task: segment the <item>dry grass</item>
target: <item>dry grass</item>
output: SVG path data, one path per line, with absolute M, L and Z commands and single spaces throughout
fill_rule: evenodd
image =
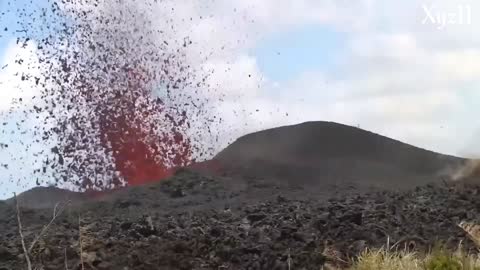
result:
M 440 248 L 435 248 L 430 254 L 422 255 L 413 252 L 401 251 L 390 251 L 393 249 L 366 250 L 359 256 L 350 270 L 480 270 L 480 253 L 474 254 L 467 254 L 463 251 L 461 242 L 456 252 L 450 252 Z M 473 223 L 462 221 L 458 226 L 464 230 L 472 241 L 480 248 L 480 226 Z
M 367 250 L 362 253 L 354 265 L 350 270 L 390 270 L 394 269 L 403 270 L 413 270 L 422 269 L 422 260 L 418 258 L 415 253 L 401 252 L 390 252 L 385 249 L 378 250 Z
M 36 236 L 28 248 L 25 239 L 23 232 L 23 226 L 21 218 L 21 213 L 19 203 L 16 195 L 14 192 L 14 198 L 18 229 L 18 231 L 26 264 L 27 264 L 27 270 L 32 270 L 43 269 L 43 267 L 33 267 L 33 263 L 30 257 L 32 252 L 36 245 L 42 242 L 42 239 L 55 221 L 63 212 L 66 208 L 69 205 L 70 201 L 68 201 L 63 204 L 57 203 L 54 208 L 52 218 L 48 224 L 44 226 L 42 230 Z
M 471 255 L 458 251 L 453 253 L 442 250 L 436 250 L 425 256 L 411 252 L 396 252 L 388 251 L 384 248 L 379 250 L 367 250 L 362 253 L 354 264 L 349 270 L 480 270 L 480 257 L 477 255 Z

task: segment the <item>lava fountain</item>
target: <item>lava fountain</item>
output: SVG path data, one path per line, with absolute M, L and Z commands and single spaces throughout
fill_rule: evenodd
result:
M 206 82 L 211 72 L 203 69 L 197 56 L 194 65 L 186 52 L 193 43 L 186 32 L 177 33 L 173 22 L 168 20 L 159 23 L 155 5 L 162 5 L 162 1 L 145 1 L 141 4 L 128 1 L 115 0 L 97 1 L 92 0 L 82 1 L 65 0 L 61 2 L 53 1 L 50 7 L 31 14 L 24 14 L 22 20 L 25 35 L 19 38 L 19 42 L 35 41 L 38 46 L 37 55 L 43 67 L 41 78 L 21 74 L 27 80 L 33 80 L 40 89 L 41 105 L 36 103 L 30 112 L 34 114 L 42 113 L 47 115 L 45 121 L 51 124 L 36 127 L 39 137 L 36 141 L 55 145 L 48 156 L 43 149 L 38 155 L 42 168 L 36 169 L 35 173 L 51 172 L 56 185 L 65 185 L 78 190 L 101 190 L 159 180 L 172 175 L 174 168 L 190 165 L 199 156 L 208 156 L 204 141 L 212 141 L 213 134 L 204 128 L 221 119 L 211 116 L 211 101 L 202 93 L 214 90 Z M 44 21 L 40 28 L 30 27 L 34 21 Z M 43 182 L 51 184 L 50 179 Z
M 192 160 L 192 151 L 189 140 L 178 129 L 188 120 L 186 113 L 164 119 L 173 123 L 171 130 L 163 130 L 160 135 L 154 133 L 154 129 L 143 129 L 145 119 L 149 119 L 156 114 L 161 113 L 163 108 L 161 103 L 152 102 L 151 94 L 141 82 L 145 79 L 140 75 L 129 71 L 129 92 L 138 92 L 148 103 L 141 107 L 136 107 L 134 96 L 129 94 L 119 95 L 110 100 L 113 106 L 107 106 L 106 110 L 101 111 L 100 127 L 102 139 L 102 144 L 106 149 L 110 144 L 115 163 L 115 167 L 130 185 L 137 185 L 166 178 L 172 175 L 174 168 L 189 165 Z M 169 149 L 176 149 L 168 158 Z M 117 108 L 123 108 L 119 114 Z M 133 120 L 128 118 L 133 115 Z

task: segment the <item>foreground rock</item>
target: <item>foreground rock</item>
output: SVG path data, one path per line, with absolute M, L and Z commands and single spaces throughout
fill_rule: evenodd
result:
M 453 184 L 431 185 L 404 192 L 383 191 L 357 195 L 340 196 L 326 200 L 307 199 L 301 200 L 282 189 L 260 199 L 248 201 L 244 185 L 227 190 L 223 181 L 186 172 L 165 183 L 134 189 L 107 199 L 79 206 L 70 206 L 56 221 L 32 252 L 32 260 L 48 269 L 65 269 L 65 259 L 69 269 L 80 269 L 80 249 L 86 269 L 289 269 L 317 269 L 326 263 L 342 265 L 367 247 L 379 247 L 387 245 L 394 249 L 405 249 L 426 250 L 441 241 L 451 248 L 456 248 L 461 240 L 466 249 L 473 249 L 473 244 L 456 224 L 463 220 L 474 222 L 480 216 L 479 187 L 472 185 Z M 15 213 L 11 205 L 1 203 L 0 212 L 0 269 L 22 269 L 24 265 Z M 31 240 L 51 218 L 53 211 L 46 209 L 22 209 L 22 215 L 27 243 Z

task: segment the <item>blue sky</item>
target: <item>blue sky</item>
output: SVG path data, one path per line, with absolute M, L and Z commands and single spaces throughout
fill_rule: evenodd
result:
M 15 22 L 16 17 L 12 10 L 13 5 L 8 5 L 8 1 L 0 1 L 0 51 L 2 52 L 0 55 L 1 59 L 3 59 L 6 48 L 13 38 L 12 32 L 15 32 L 17 26 Z M 7 31 L 4 29 L 7 28 Z
M 359 0 L 354 2 L 319 0 L 296 1 L 292 0 L 241 0 L 215 1 L 205 6 L 196 1 L 165 0 L 151 11 L 153 22 L 166 31 L 158 40 L 168 36 L 181 39 L 188 34 L 195 42 L 187 56 L 192 66 L 207 67 L 219 71 L 209 78 L 209 83 L 218 86 L 225 101 L 216 105 L 217 114 L 225 119 L 225 126 L 219 126 L 217 131 L 221 137 L 230 139 L 255 130 L 313 120 L 329 120 L 357 126 L 421 147 L 453 155 L 480 156 L 480 141 L 475 139 L 480 132 L 480 122 L 477 122 L 480 81 L 480 5 L 478 1 L 442 0 L 435 1 Z M 424 5 L 439 15 L 454 11 L 459 6 L 469 6 L 472 12 L 472 24 L 451 24 L 439 31 L 437 22 L 422 23 L 425 17 Z M 0 63 L 11 63 L 14 54 L 25 53 L 13 46 L 15 39 L 1 31 L 0 46 Z M 0 82 L 4 86 L 0 91 L 0 110 L 5 110 L 5 100 L 12 98 L 11 89 L 4 89 L 13 85 L 11 74 L 17 67 L 0 72 Z M 105 0 L 98 7 L 72 6 L 79 10 L 91 10 L 107 16 L 115 16 L 119 9 L 108 5 L 113 0 Z M 199 53 L 213 50 L 212 57 L 205 63 L 198 62 Z M 14 14 L 2 17 L 0 22 L 13 29 Z M 13 186 L 2 181 L 0 185 L 7 193 L 24 189 Z M 251 112 L 241 116 L 232 114 L 232 110 Z M 209 18 L 191 22 L 183 18 Z M 30 1 L 23 0 L 13 2 L 19 6 Z M 6 1 L 0 1 L 1 11 L 5 10 Z M 0 170 L 0 178 L 11 174 Z M 175 31 L 168 32 L 170 24 L 175 25 Z M 218 150 L 226 145 L 226 141 L 216 146 Z M 36 4 L 45 4 L 45 0 Z
M 2 0 L 0 3 L 0 51 L 4 52 L 9 43 L 15 42 L 17 36 L 22 34 L 17 32 L 23 30 L 21 26 L 18 24 L 20 16 L 16 13 L 19 11 L 28 14 L 32 13 L 39 14 L 43 8 L 47 10 L 47 16 L 42 16 L 30 25 L 30 30 L 36 29 L 36 34 L 41 33 L 40 29 L 46 26 L 46 22 L 51 25 L 54 25 L 53 17 L 49 17 L 49 10 L 52 0 L 37 0 L 33 1 L 29 0 L 18 0 L 12 1 Z M 4 31 L 6 27 L 8 30 Z
M 253 54 L 256 58 L 260 69 L 264 75 L 273 80 L 278 81 L 286 81 L 294 79 L 303 73 L 313 70 L 331 70 L 335 68 L 336 62 L 339 56 L 345 48 L 342 48 L 346 41 L 346 34 L 324 26 L 313 25 L 274 34 L 261 39 L 259 43 L 253 50 Z

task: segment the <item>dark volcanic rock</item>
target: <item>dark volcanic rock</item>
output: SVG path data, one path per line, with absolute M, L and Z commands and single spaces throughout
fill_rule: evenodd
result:
M 261 200 L 249 202 L 242 197 L 241 203 L 229 202 L 229 208 L 222 204 L 200 203 L 206 207 L 173 207 L 174 204 L 166 204 L 158 195 L 163 194 L 172 202 L 178 203 L 189 197 L 174 199 L 162 191 L 165 187 L 148 186 L 128 192 L 114 199 L 91 203 L 81 207 L 72 206 L 61 221 L 55 223 L 40 245 L 41 255 L 32 256 L 34 261 L 48 264 L 51 269 L 64 269 L 64 265 L 55 261 L 67 250 L 71 270 L 78 262 L 78 213 L 82 216 L 85 259 L 98 269 L 122 269 L 127 266 L 133 269 L 286 269 L 289 257 L 292 269 L 317 269 L 330 260 L 324 253 L 325 247 L 333 247 L 346 257 L 356 255 L 366 247 L 380 247 L 389 241 L 394 248 L 404 249 L 427 250 L 440 241 L 454 250 L 462 240 L 465 248 L 470 249 L 475 246 L 456 224 L 464 219 L 475 222 L 480 213 L 477 195 L 480 190 L 478 186 L 451 183 L 447 185 L 429 185 L 409 191 L 388 192 L 382 191 L 353 196 L 341 196 L 327 200 L 295 199 L 283 193 L 284 199 L 278 201 L 278 194 Z M 0 243 L 6 243 L 0 250 L 4 256 L 0 256 L 0 264 L 15 269 L 23 267 L 16 224 L 14 215 L 5 215 L 2 211 Z M 48 216 L 48 211 L 39 210 L 31 212 L 23 210 L 26 236 L 36 234 L 47 221 L 41 215 Z M 116 200 L 128 201 L 134 197 L 142 206 L 125 208 L 117 207 Z M 167 186 L 183 186 L 190 180 L 174 178 Z M 221 179 L 211 178 L 208 185 L 222 189 Z M 202 176 L 188 173 L 181 177 L 196 177 L 202 182 Z M 150 196 L 160 198 L 160 204 L 151 203 Z
M 16 196 L 20 205 L 25 207 L 38 209 L 41 208 L 53 208 L 57 202 L 63 201 L 68 201 L 72 204 L 76 204 L 84 202 L 88 199 L 87 195 L 83 193 L 74 192 L 66 190 L 53 187 L 37 187 Z M 14 201 L 13 198 L 4 201 L 8 204 L 13 205 Z
M 216 156 L 214 160 L 222 164 L 225 170 L 231 175 L 250 176 L 263 179 L 270 179 L 277 185 L 297 186 L 307 192 L 311 191 L 324 193 L 332 191 L 334 186 L 352 187 L 358 191 L 367 190 L 372 186 L 391 190 L 412 188 L 416 186 L 433 182 L 438 182 L 443 178 L 448 178 L 452 170 L 465 163 L 464 159 L 443 155 L 422 149 L 370 132 L 357 128 L 331 122 L 308 122 L 302 124 L 271 129 L 247 135 L 239 139 Z
M 325 263 L 335 263 L 327 251 L 337 250 L 340 257 L 353 257 L 367 247 L 372 248 L 384 246 L 388 241 L 393 248 L 404 249 L 427 250 L 440 241 L 454 250 L 461 241 L 466 249 L 474 249 L 474 244 L 457 225 L 462 221 L 478 222 L 480 210 L 478 197 L 480 186 L 473 184 L 439 181 L 437 173 L 441 168 L 461 163 L 460 159 L 442 156 L 354 128 L 328 123 L 308 123 L 296 127 L 299 136 L 291 138 L 290 127 L 253 134 L 239 140 L 217 157 L 232 171 L 224 171 L 223 176 L 201 174 L 191 169 L 181 169 L 170 179 L 149 185 L 125 188 L 109 194 L 99 194 L 95 197 L 48 188 L 38 189 L 19 195 L 26 239 L 30 241 L 51 219 L 53 206 L 60 201 L 74 201 L 56 221 L 35 248 L 31 259 L 37 264 L 48 265 L 49 269 L 65 269 L 63 259 L 67 253 L 69 269 L 79 269 L 79 239 L 81 234 L 83 252 L 86 269 L 205 269 L 288 269 L 288 264 L 293 269 L 318 269 Z M 9 269 L 24 269 L 14 205 L 9 201 L 0 205 L 0 266 Z M 241 170 L 230 166 L 236 159 L 243 166 Z M 37 198 L 42 208 L 32 209 L 28 206 L 36 207 Z M 308 144 L 318 140 L 320 146 Z M 288 140 L 292 140 L 289 145 L 282 145 Z

